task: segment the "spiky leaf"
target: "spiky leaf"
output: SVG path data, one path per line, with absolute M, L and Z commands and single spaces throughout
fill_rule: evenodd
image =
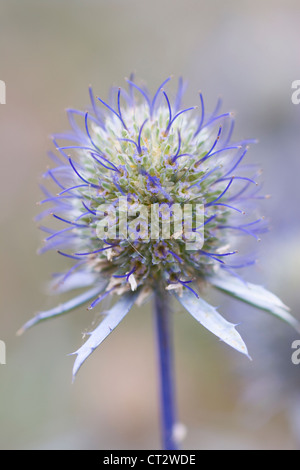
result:
M 263 287 L 262 286 L 243 281 L 235 277 L 228 275 L 220 274 L 210 278 L 210 283 L 215 287 L 243 301 L 256 307 L 267 311 L 293 326 L 300 333 L 300 322 L 289 313 L 289 308 L 275 295 Z
M 200 298 L 196 298 L 192 292 L 186 291 L 181 296 L 174 294 L 177 299 L 181 304 L 197 321 L 211 332 L 217 336 L 223 341 L 238 351 L 248 356 L 247 347 L 239 334 L 235 328 L 236 325 L 229 322 L 218 313 L 216 307 L 212 306 Z
M 101 285 L 89 290 L 78 296 L 62 304 L 61 304 L 54 308 L 47 311 L 40 312 L 34 317 L 27 322 L 18 330 L 17 334 L 20 335 L 26 330 L 36 324 L 40 322 L 48 319 L 54 317 L 67 313 L 92 299 L 98 295 L 102 292 L 105 286 L 102 283 Z
M 73 369 L 73 378 L 74 378 L 82 364 L 90 355 L 115 328 L 127 314 L 130 310 L 134 303 L 136 298 L 136 293 L 124 294 L 116 304 L 108 311 L 107 311 L 104 319 L 92 333 L 91 331 L 89 339 L 75 352 L 71 354 L 77 354 Z
M 88 287 L 94 284 L 96 279 L 96 275 L 92 273 L 86 273 L 76 272 L 71 275 L 67 279 L 63 280 L 64 274 L 57 277 L 49 283 L 47 290 L 49 294 L 58 294 L 81 288 Z

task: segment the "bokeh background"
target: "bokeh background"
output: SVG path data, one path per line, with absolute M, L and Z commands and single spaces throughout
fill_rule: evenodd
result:
M 184 103 L 190 105 L 198 101 L 197 93 L 200 88 L 205 96 L 207 109 L 212 110 L 219 95 L 223 97 L 224 109 L 237 111 L 236 138 L 256 137 L 261 141 L 248 152 L 248 159 L 263 166 L 264 192 L 272 194 L 272 199 L 263 203 L 262 213 L 271 218 L 272 231 L 263 237 L 260 247 L 260 264 L 247 273 L 246 278 L 261 284 L 280 295 L 299 319 L 300 246 L 299 241 L 300 107 L 291 103 L 291 82 L 300 78 L 300 5 L 298 0 L 223 1 L 181 0 L 22 0 L 0 0 L 0 77 L 7 85 L 7 105 L 0 105 L 1 207 L 1 300 L 0 337 L 7 345 L 7 365 L 0 365 L 0 449 L 143 449 L 160 448 L 155 346 L 151 306 L 132 311 L 120 326 L 82 368 L 74 384 L 70 382 L 73 357 L 67 356 L 82 343 L 82 334 L 90 328 L 95 317 L 84 309 L 38 326 L 21 337 L 14 335 L 18 328 L 37 311 L 53 307 L 58 300 L 45 296 L 44 287 L 52 272 L 66 267 L 66 262 L 54 253 L 36 256 L 42 237 L 33 219 L 39 210 L 35 203 L 42 198 L 37 182 L 48 164 L 46 153 L 52 146 L 49 134 L 69 129 L 64 109 L 70 107 L 85 109 L 88 103 L 88 85 L 92 84 L 96 94 L 106 98 L 111 85 L 124 85 L 124 78 L 133 71 L 147 82 L 152 92 L 170 73 L 176 79 L 182 74 L 189 84 Z M 239 330 L 248 344 L 253 361 L 249 361 L 219 341 L 178 308 L 174 310 L 177 393 L 180 420 L 187 428 L 183 449 L 297 449 L 300 445 L 300 367 L 291 363 L 291 343 L 298 336 L 290 327 L 264 313 L 209 291 L 206 297 L 230 320 L 240 323 Z

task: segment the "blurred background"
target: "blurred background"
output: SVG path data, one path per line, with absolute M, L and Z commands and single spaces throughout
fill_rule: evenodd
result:
M 260 164 L 264 170 L 264 191 L 273 197 L 262 204 L 262 213 L 271 219 L 272 231 L 264 236 L 259 248 L 260 264 L 245 274 L 246 278 L 277 293 L 299 319 L 300 235 L 299 211 L 300 137 L 300 107 L 291 103 L 291 82 L 300 78 L 300 5 L 298 0 L 275 1 L 129 0 L 23 0 L 0 0 L 0 79 L 5 81 L 7 89 L 6 104 L 0 106 L 1 204 L 1 293 L 0 338 L 7 346 L 7 365 L 0 365 L 0 449 L 154 449 L 160 447 L 155 345 L 151 307 L 133 310 L 119 327 L 88 360 L 72 385 L 71 376 L 73 357 L 67 356 L 82 344 L 82 334 L 90 328 L 95 316 L 84 308 L 58 319 L 39 325 L 21 337 L 16 337 L 16 330 L 36 312 L 54 306 L 59 300 L 45 296 L 44 288 L 53 271 L 66 268 L 66 262 L 54 253 L 36 256 L 43 237 L 33 220 L 39 209 L 35 203 L 42 198 L 38 183 L 49 162 L 45 154 L 52 146 L 49 134 L 69 129 L 64 108 L 71 107 L 85 110 L 89 102 L 88 87 L 92 83 L 95 94 L 106 98 L 111 85 L 123 86 L 125 77 L 133 71 L 146 82 L 152 92 L 171 73 L 176 81 L 181 74 L 188 82 L 185 105 L 198 104 L 198 90 L 202 89 L 208 110 L 212 110 L 219 95 L 223 97 L 225 110 L 237 111 L 236 139 L 255 137 L 260 141 L 248 152 L 248 161 Z M 207 297 L 229 320 L 240 323 L 239 331 L 248 345 L 252 362 L 233 351 L 202 328 L 186 313 L 175 307 L 175 340 L 177 395 L 180 421 L 188 428 L 182 447 L 188 449 L 296 449 L 300 447 L 300 367 L 291 363 L 291 342 L 299 337 L 291 328 L 265 313 L 209 291 Z

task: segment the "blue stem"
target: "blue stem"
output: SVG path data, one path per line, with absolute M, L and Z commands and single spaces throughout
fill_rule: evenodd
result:
M 177 450 L 177 445 L 174 438 L 174 427 L 176 423 L 176 416 L 175 393 L 174 383 L 173 362 L 173 356 L 171 324 L 171 315 L 169 303 L 169 299 L 166 293 L 158 290 L 155 294 L 154 303 L 154 311 L 156 323 L 157 336 L 158 356 L 160 379 L 160 394 L 161 416 L 162 444 L 164 450 Z

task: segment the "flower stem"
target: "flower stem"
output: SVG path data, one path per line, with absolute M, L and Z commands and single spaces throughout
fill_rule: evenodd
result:
M 161 418 L 162 446 L 164 450 L 177 450 L 177 445 L 174 438 L 174 427 L 176 423 L 176 416 L 175 393 L 174 383 L 173 362 L 173 358 L 171 318 L 169 299 L 166 293 L 156 290 L 154 300 L 154 313 L 156 322 L 158 357 L 160 380 L 160 396 Z

